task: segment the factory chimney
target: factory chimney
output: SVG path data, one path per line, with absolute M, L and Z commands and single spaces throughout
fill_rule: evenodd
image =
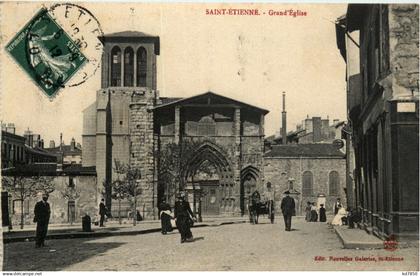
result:
M 282 119 L 281 135 L 282 137 L 282 144 L 287 144 L 287 130 L 286 113 L 285 97 L 285 93 L 284 91 L 282 95 L 283 97 L 283 102 Z

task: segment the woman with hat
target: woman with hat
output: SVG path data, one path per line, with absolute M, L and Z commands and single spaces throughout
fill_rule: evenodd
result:
M 174 217 L 176 221 L 176 225 L 178 230 L 181 235 L 181 243 L 193 241 L 192 240 L 193 237 L 190 228 L 193 222 L 192 218 L 196 219 L 193 213 L 188 202 L 185 198 L 186 194 L 182 192 L 177 195 L 177 200 L 175 204 L 174 211 Z

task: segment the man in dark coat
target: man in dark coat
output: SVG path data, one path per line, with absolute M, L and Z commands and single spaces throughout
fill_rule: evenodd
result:
M 326 220 L 326 209 L 324 208 L 324 204 L 320 204 L 319 215 L 319 221 L 322 222 L 326 222 L 327 218 Z
M 42 200 L 36 203 L 34 210 L 34 220 L 37 224 L 36 233 L 36 245 L 35 243 L 36 248 L 42 247 L 45 246 L 45 239 L 47 234 L 49 221 L 51 212 L 49 203 L 47 202 L 48 198 L 48 194 L 44 193 L 42 196 Z
M 174 211 L 174 217 L 176 221 L 176 225 L 179 232 L 181 236 L 181 243 L 193 241 L 193 237 L 192 233 L 190 229 L 192 220 L 192 218 L 196 218 L 195 217 L 186 198 L 186 194 L 182 192 L 177 196 L 177 200 L 175 204 Z
M 285 193 L 286 196 L 282 199 L 281 205 L 281 209 L 283 214 L 285 225 L 285 230 L 287 231 L 291 231 L 291 221 L 293 213 L 295 209 L 295 203 L 294 199 L 289 196 L 291 192 L 287 191 Z
M 107 210 L 106 205 L 105 207 L 104 199 L 101 199 L 101 203 L 99 205 L 100 224 L 100 227 L 104 227 L 104 223 L 105 217 Z

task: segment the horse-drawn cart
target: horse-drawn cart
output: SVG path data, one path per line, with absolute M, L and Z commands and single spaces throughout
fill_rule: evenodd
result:
M 251 196 L 249 201 L 249 205 L 248 207 L 249 213 L 250 223 L 254 224 L 258 224 L 258 220 L 260 215 L 267 215 L 267 216 L 272 224 L 274 223 L 275 216 L 274 211 L 274 201 L 272 200 L 268 200 L 262 201 L 258 191 L 255 191 Z

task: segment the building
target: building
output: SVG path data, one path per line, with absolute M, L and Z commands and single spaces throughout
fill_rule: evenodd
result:
M 93 219 L 97 212 L 97 192 L 96 172 L 94 167 L 83 167 L 79 164 L 75 164 L 60 166 L 56 163 L 37 163 L 33 164 L 27 164 L 5 170 L 2 171 L 2 177 L 17 177 L 18 181 L 30 181 L 31 177 L 47 177 L 51 181 L 54 191 L 50 193 L 48 201 L 51 207 L 51 212 L 50 223 L 81 222 L 81 217 L 88 213 Z M 35 197 L 26 198 L 23 202 L 20 199 L 13 197 L 13 191 L 4 196 L 9 199 L 7 208 L 9 212 L 9 218 L 13 225 L 20 225 L 21 215 L 22 209 L 24 214 L 24 223 L 29 224 L 33 223 L 34 209 L 35 204 L 39 199 Z
M 349 4 L 346 15 L 337 19 L 337 45 L 346 63 L 348 129 L 346 137 L 349 145 L 354 148 L 355 169 L 353 175 L 355 186 L 354 203 L 364 218 L 359 226 L 384 239 L 393 236 L 399 239 L 418 239 L 419 211 L 419 131 L 418 127 L 419 71 L 419 7 L 415 4 L 379 4 L 373 5 Z
M 160 50 L 159 37 L 131 31 L 111 34 L 101 37 L 105 51 L 102 61 L 102 87 L 97 92 L 96 101 L 84 111 L 82 166 L 95 166 L 98 179 L 98 194 L 105 193 L 107 207 L 112 205 L 110 183 L 118 177 L 113 168 L 116 160 L 140 169 L 143 175 L 139 181 L 143 191 L 139 196 L 140 208 L 145 218 L 157 218 L 157 206 L 163 198 L 173 200 L 176 191 L 183 189 L 189 192 L 194 210 L 199 207 L 204 215 L 228 215 L 244 213 L 249 190 L 245 186 L 261 187 L 263 182 L 264 115 L 269 111 L 211 92 L 207 92 L 188 98 L 161 98 L 156 88 L 156 60 Z M 183 152 L 188 144 L 194 146 L 188 156 L 182 156 L 183 168 L 179 171 L 182 184 L 177 187 L 167 183 L 163 170 L 161 154 L 172 145 L 177 145 L 179 152 Z M 200 198 L 195 198 L 196 190 L 200 191 Z
M 58 162 L 64 164 L 81 164 L 82 162 L 82 149 L 80 144 L 76 142 L 74 138 L 73 137 L 69 145 L 65 145 L 61 137 L 60 141 L 60 145 L 56 148 L 55 143 L 52 139 L 50 142 L 50 146 L 49 148 L 45 148 L 45 150 L 51 154 L 54 154 L 57 158 Z
M 2 146 L 2 169 L 13 167 L 19 165 L 34 163 L 43 163 L 56 162 L 57 158 L 53 155 L 43 149 L 43 142 L 41 138 L 40 140 L 40 135 L 36 135 L 34 140 L 34 137 L 30 131 L 26 131 L 24 136 L 17 135 L 15 132 L 15 125 L 10 123 L 6 125 L 4 123 L 2 126 L 2 136 L 1 140 Z
M 304 215 L 304 209 L 307 202 L 315 202 L 319 204 L 325 204 L 326 211 L 332 211 L 335 202 L 337 198 L 341 198 L 344 204 L 346 196 L 343 188 L 346 180 L 346 163 L 345 154 L 332 144 L 289 144 L 287 145 L 275 145 L 264 154 L 264 175 L 267 185 L 271 186 L 274 193 L 276 212 L 281 213 L 280 204 L 283 195 L 285 191 L 290 191 L 295 200 L 296 206 L 296 213 L 299 215 Z

